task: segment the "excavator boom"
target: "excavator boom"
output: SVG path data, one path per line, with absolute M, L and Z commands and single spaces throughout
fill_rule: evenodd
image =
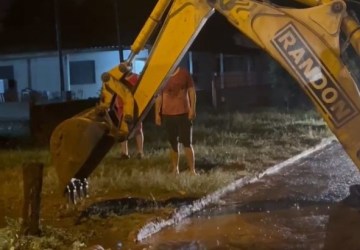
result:
M 92 110 L 69 119 L 61 124 L 54 130 L 50 145 L 55 167 L 59 176 L 61 189 L 65 190 L 72 178 L 87 178 L 109 149 L 115 139 L 122 140 L 132 137 L 137 124 L 143 120 L 151 107 L 157 94 L 161 89 L 171 73 L 178 64 L 210 16 L 217 11 L 227 18 L 230 23 L 281 64 L 298 83 L 308 96 L 331 130 L 339 140 L 357 167 L 360 168 L 360 133 L 356 133 L 360 123 L 360 97 L 356 82 L 341 58 L 340 35 L 343 31 L 356 52 L 360 53 L 359 38 L 359 26 L 356 20 L 347 13 L 345 1 L 335 1 L 295 0 L 311 7 L 302 9 L 284 8 L 270 4 L 269 1 L 235 0 L 159 0 L 153 11 L 132 46 L 132 52 L 127 60 L 104 74 L 102 78 L 103 84 L 99 105 Z M 154 43 L 136 88 L 129 88 L 125 79 L 131 70 L 129 66 L 137 53 L 143 48 L 165 13 L 166 17 Z M 124 112 L 122 116 L 116 115 L 115 98 L 121 98 L 124 103 Z M 73 143 L 76 139 L 75 153 L 66 149 L 68 143 Z M 82 146 L 82 137 L 87 137 L 87 145 Z M 72 159 L 64 162 L 64 158 Z M 73 138 L 67 139 L 70 134 Z
M 346 4 L 342 1 L 329 1 L 315 7 L 303 9 L 280 8 L 252 1 L 220 1 L 215 1 L 214 7 L 220 12 L 237 28 L 262 48 L 284 67 L 298 82 L 302 88 L 310 98 L 330 129 L 336 136 L 357 167 L 360 168 L 360 134 L 356 131 L 360 123 L 359 113 L 360 109 L 360 99 L 358 87 L 354 79 L 341 59 L 340 40 L 341 28 L 348 26 L 350 20 L 346 10 Z M 359 40 L 351 33 L 349 38 L 355 46 Z M 358 26 L 353 18 L 351 22 L 352 27 Z

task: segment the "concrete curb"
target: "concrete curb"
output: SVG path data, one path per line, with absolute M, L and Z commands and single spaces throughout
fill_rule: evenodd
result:
M 325 139 L 319 144 L 285 161 L 271 167 L 266 170 L 262 173 L 255 176 L 247 176 L 237 180 L 234 182 L 218 190 L 195 201 L 191 204 L 180 208 L 172 214 L 171 218 L 153 221 L 144 225 L 138 232 L 136 238 L 137 241 L 141 241 L 150 236 L 158 232 L 165 227 L 174 225 L 178 223 L 185 218 L 209 205 L 217 202 L 220 198 L 226 194 L 244 186 L 248 184 L 253 183 L 265 176 L 273 174 L 277 172 L 281 169 L 292 164 L 301 159 L 317 151 L 321 150 L 337 139 L 332 138 Z

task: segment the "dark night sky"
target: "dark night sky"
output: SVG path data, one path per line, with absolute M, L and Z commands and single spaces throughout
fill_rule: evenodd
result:
M 4 51 L 21 49 L 26 50 L 44 50 L 56 48 L 55 21 L 53 0 L 1 0 L 0 15 L 1 28 L 0 31 L 0 53 Z M 59 0 L 62 40 L 62 44 L 63 48 L 70 48 L 117 45 L 115 12 L 114 9 L 113 0 Z M 119 20 L 122 36 L 124 43 L 129 43 L 142 26 L 156 1 L 146 0 L 139 0 L 123 1 L 119 0 L 119 4 L 125 2 L 127 6 L 120 6 L 119 11 L 120 16 Z M 133 9 L 130 3 L 136 3 L 143 8 L 140 9 Z
M 56 49 L 56 43 L 54 9 L 53 0 L 1 0 L 0 13 L 6 13 L 0 21 L 2 23 L 0 31 L 0 54 L 15 51 L 27 51 L 50 50 Z M 63 49 L 72 48 L 84 48 L 117 45 L 116 22 L 114 4 L 113 0 L 58 0 L 60 5 L 61 35 L 62 35 L 61 44 Z M 195 41 L 192 49 L 203 50 L 213 50 L 217 51 L 232 50 L 236 51 L 242 49 L 234 45 L 233 35 L 238 33 L 233 27 L 226 22 L 225 18 L 216 13 L 208 22 Z M 121 40 L 124 45 L 130 45 L 146 20 L 158 0 L 119 0 L 119 22 L 121 33 Z
M 28 51 L 51 50 L 56 49 L 56 43 L 54 9 L 53 0 L 0 0 L 0 53 L 5 53 L 13 51 Z M 114 8 L 114 0 L 58 0 L 60 7 L 61 33 L 62 35 L 61 44 L 64 49 L 71 48 L 85 48 L 103 46 L 111 46 L 117 44 L 115 11 Z M 222 51 L 229 49 L 235 51 L 241 51 L 243 48 L 234 44 L 234 34 L 239 34 L 236 30 L 226 22 L 225 18 L 216 13 L 208 22 L 195 41 L 192 49 Z M 157 0 L 118 0 L 119 6 L 119 18 L 118 22 L 121 30 L 121 40 L 124 45 L 128 45 L 132 43 L 151 11 Z M 284 0 L 277 0 L 280 4 Z M 358 5 L 352 4 L 353 7 Z

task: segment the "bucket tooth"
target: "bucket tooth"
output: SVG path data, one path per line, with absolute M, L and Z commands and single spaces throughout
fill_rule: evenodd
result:
M 88 192 L 89 188 L 89 184 L 87 178 L 84 178 L 80 180 L 82 184 L 83 190 L 83 192 L 84 198 L 88 198 L 89 196 L 89 190 Z
M 67 186 L 66 187 L 66 191 L 65 195 L 67 196 L 68 203 L 72 205 L 76 205 L 77 204 L 78 196 L 76 191 L 76 187 L 74 181 L 75 180 L 71 180 Z

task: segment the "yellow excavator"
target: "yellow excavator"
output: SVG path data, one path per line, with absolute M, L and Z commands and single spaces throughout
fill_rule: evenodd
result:
M 94 107 L 64 121 L 55 128 L 50 139 L 50 152 L 59 179 L 60 189 L 71 196 L 71 201 L 75 200 L 76 191 L 87 185 L 86 180 L 113 145 L 116 140 L 122 141 L 133 136 L 134 128 L 142 121 L 150 109 L 157 94 L 161 89 L 169 76 L 176 67 L 206 22 L 216 10 L 221 14 L 244 35 L 279 62 L 300 85 L 309 97 L 356 166 L 360 169 L 360 98 L 356 81 L 342 59 L 341 36 L 346 38 L 345 44 L 351 45 L 356 53 L 360 54 L 360 27 L 356 18 L 349 14 L 346 2 L 341 0 L 298 0 L 293 2 L 303 4 L 306 8 L 296 8 L 282 7 L 267 1 L 239 0 L 159 0 L 131 47 L 131 54 L 126 60 L 102 75 L 103 86 L 99 103 Z M 162 27 L 158 33 L 143 71 L 140 76 L 138 84 L 134 88 L 126 79 L 131 72 L 131 64 L 134 58 L 145 45 L 160 23 Z M 117 111 L 116 98 L 121 98 L 124 105 L 122 115 Z

